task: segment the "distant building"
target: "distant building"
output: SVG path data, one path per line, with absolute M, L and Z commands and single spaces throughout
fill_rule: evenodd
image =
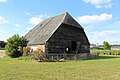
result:
M 98 43 L 96 44 L 90 44 L 90 49 L 98 49 L 103 50 L 104 49 L 103 45 L 98 45 Z
M 111 50 L 120 50 L 120 46 L 118 45 L 114 45 L 116 46 L 111 46 Z
M 97 48 L 97 45 L 95 44 L 90 44 L 90 48 Z

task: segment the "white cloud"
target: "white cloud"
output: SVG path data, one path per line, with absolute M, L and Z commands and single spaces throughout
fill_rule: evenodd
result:
M 20 27 L 22 25 L 19 24 L 15 24 L 16 27 Z
M 29 20 L 31 24 L 33 24 L 37 25 L 38 23 L 42 21 L 43 20 L 39 17 L 31 17 Z
M 120 34 L 120 31 L 111 30 L 107 30 L 107 31 L 96 32 L 92 32 L 92 35 L 96 36 L 96 38 L 104 38 L 108 36 L 113 36 L 119 34 Z
M 82 0 L 86 3 L 89 3 L 96 6 L 97 9 L 102 8 L 111 8 L 112 6 L 112 1 L 110 0 Z
M 0 0 L 0 2 L 7 2 L 7 0 Z
M 24 13 L 27 15 L 31 15 L 32 14 L 28 12 Z
M 112 19 L 112 14 L 104 13 L 103 14 L 97 15 L 87 15 L 79 17 L 76 18 L 77 21 L 81 23 L 89 23 L 100 22 L 110 20 Z
M 120 32 L 119 30 L 105 30 L 107 31 L 102 31 L 92 32 L 89 34 L 88 35 L 89 39 L 91 43 L 102 43 L 103 41 L 107 41 L 111 43 L 119 42 L 120 40 L 120 36 L 119 38 Z
M 9 21 L 4 18 L 5 17 L 0 16 L 0 24 L 2 24 L 9 23 Z
M 21 28 L 21 25 L 19 24 L 15 24 L 14 30 L 17 31 Z
M 36 25 L 42 21 L 42 20 L 48 16 L 45 15 L 37 15 L 39 16 L 34 16 L 29 19 L 29 22 L 32 24 Z

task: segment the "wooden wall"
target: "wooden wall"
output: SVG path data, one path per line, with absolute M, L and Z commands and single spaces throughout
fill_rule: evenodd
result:
M 50 38 L 46 44 L 46 53 L 58 53 L 56 54 L 63 53 L 74 54 L 78 53 L 76 54 L 81 53 L 89 53 L 90 51 L 90 45 L 87 39 L 84 31 L 82 27 L 81 29 L 76 27 L 75 27 L 63 24 L 56 30 L 56 31 L 51 38 Z M 75 48 L 73 51 L 74 46 Z

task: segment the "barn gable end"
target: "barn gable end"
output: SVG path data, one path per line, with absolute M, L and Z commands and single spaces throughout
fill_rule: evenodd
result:
M 89 53 L 90 51 L 90 44 L 88 39 L 84 31 L 84 30 L 80 24 L 78 23 L 66 12 L 66 13 L 61 14 L 47 19 L 38 24 L 37 26 L 28 32 L 25 36 L 25 37 L 28 41 L 28 45 L 31 46 L 42 46 L 41 48 L 48 56 L 54 54 L 66 54 L 64 53 L 69 54 L 76 54 Z M 43 47 L 44 45 L 44 49 Z

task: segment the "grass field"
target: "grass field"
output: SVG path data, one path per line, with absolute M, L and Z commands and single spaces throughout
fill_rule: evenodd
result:
M 100 56 L 99 58 L 90 60 L 77 61 L 63 62 L 43 62 L 39 63 L 34 61 L 28 61 L 15 59 L 7 58 L 9 57 L 0 58 L 0 80 L 119 80 L 120 78 L 120 58 L 113 56 Z

